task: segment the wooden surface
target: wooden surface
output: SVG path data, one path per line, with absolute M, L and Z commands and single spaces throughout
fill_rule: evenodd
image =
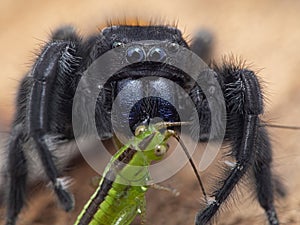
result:
M 264 91 L 267 98 L 265 118 L 275 123 L 300 126 L 300 81 L 299 77 L 300 53 L 300 1 L 285 1 L 204 1 L 195 0 L 185 1 L 180 0 L 166 1 L 139 1 L 135 0 L 121 1 L 114 0 L 110 1 L 92 0 L 83 1 L 67 0 L 39 1 L 35 0 L 21 1 L 2 0 L 0 4 L 0 79 L 0 130 L 9 130 L 8 125 L 11 121 L 14 109 L 13 103 L 19 80 L 31 65 L 34 54 L 47 39 L 50 31 L 64 24 L 73 24 L 83 36 L 93 33 L 109 19 L 139 17 L 144 19 L 155 18 L 172 22 L 177 19 L 179 28 L 183 30 L 186 36 L 191 35 L 199 28 L 206 27 L 212 30 L 215 34 L 216 39 L 215 50 L 215 58 L 219 59 L 224 54 L 233 54 L 247 60 L 258 73 L 264 81 Z M 289 194 L 287 198 L 276 203 L 281 220 L 283 224 L 300 224 L 300 179 L 299 175 L 300 163 L 300 132 L 275 129 L 270 129 L 272 136 L 274 148 L 274 168 L 283 179 L 288 188 Z M 74 212 L 67 214 L 57 208 L 56 199 L 48 189 L 43 189 L 32 194 L 27 208 L 20 217 L 20 224 L 25 225 L 58 224 L 72 224 L 78 212 L 94 189 L 89 186 L 89 180 L 95 173 L 79 158 L 72 166 L 68 175 L 74 179 L 74 183 L 71 189 L 75 195 L 76 207 Z M 199 206 L 198 187 L 190 168 L 186 168 L 169 181 L 168 185 L 176 187 L 182 194 L 176 198 L 168 193 L 163 193 L 157 190 L 151 190 L 148 196 L 147 215 L 148 224 L 184 224 L 193 224 L 194 216 Z M 262 211 L 253 200 L 248 190 L 239 195 L 239 201 L 235 204 L 231 203 L 218 217 L 217 224 L 228 225 L 264 224 L 264 216 Z M 135 224 L 140 224 L 138 219 Z M 209 178 L 207 174 L 203 177 Z

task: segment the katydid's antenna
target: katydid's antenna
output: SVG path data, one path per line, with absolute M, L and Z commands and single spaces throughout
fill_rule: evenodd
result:
M 204 186 L 200 176 L 194 163 L 191 156 L 188 151 L 186 147 L 180 137 L 175 133 L 174 136 L 176 139 L 180 144 L 185 153 L 186 154 L 193 169 L 199 183 L 203 194 L 204 196 L 205 201 L 208 205 L 208 200 L 206 192 L 204 188 Z
M 190 163 L 193 169 L 198 181 L 205 199 L 205 200 L 208 205 L 208 200 L 207 196 L 203 183 L 195 165 L 190 154 L 189 153 L 186 147 L 181 139 L 174 130 L 171 135 L 174 136 L 181 146 L 189 160 Z M 191 123 L 189 122 L 160 122 L 155 125 L 157 129 L 168 128 L 166 127 L 177 126 L 188 125 Z
M 174 130 L 171 135 L 174 136 L 181 146 L 189 160 L 190 163 L 193 169 L 199 183 L 206 202 L 208 205 L 208 200 L 206 192 L 204 188 L 204 186 L 200 176 L 194 163 L 191 156 L 188 151 L 186 147 L 181 139 Z M 189 122 L 160 122 L 162 123 L 158 123 L 155 125 L 157 129 L 168 128 L 166 127 L 177 126 L 188 125 L 191 123 Z

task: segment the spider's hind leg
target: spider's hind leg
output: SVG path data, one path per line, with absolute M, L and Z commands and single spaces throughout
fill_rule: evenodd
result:
M 212 32 L 210 30 L 204 29 L 200 29 L 194 36 L 190 46 L 191 50 L 201 58 L 204 62 L 209 63 L 210 60 L 212 56 L 213 52 L 214 37 Z
M 56 40 L 69 41 L 73 41 L 78 42 L 80 41 L 80 37 L 77 35 L 76 30 L 74 27 L 66 25 L 67 26 L 63 26 L 57 29 L 51 34 L 51 38 L 54 42 Z
M 225 178 L 220 182 L 220 186 L 215 190 L 212 196 L 214 200 L 207 205 L 205 209 L 200 211 L 196 217 L 196 225 L 202 225 L 207 224 L 217 212 L 222 204 L 226 201 L 235 187 L 250 168 L 251 170 L 254 166 L 258 170 L 262 170 L 267 173 L 269 171 L 262 165 L 256 164 L 257 146 L 263 143 L 259 136 L 262 135 L 259 131 L 260 127 L 260 120 L 259 116 L 263 111 L 263 98 L 258 80 L 254 72 L 231 64 L 226 63 L 220 68 L 215 68 L 216 72 L 222 79 L 224 84 L 222 85 L 225 99 L 227 114 L 227 121 L 225 139 L 231 143 L 232 147 L 232 156 L 235 158 L 236 162 L 233 167 L 229 169 Z M 271 192 L 268 201 L 272 200 L 273 193 Z M 259 192 L 259 197 L 263 198 L 262 192 Z M 271 213 L 275 213 L 274 206 Z M 276 225 L 278 223 L 271 223 L 272 225 Z
M 268 135 L 264 127 L 260 127 L 258 130 L 257 142 L 256 151 L 256 156 L 253 168 L 255 183 L 256 191 L 258 200 L 261 206 L 265 211 L 270 225 L 279 225 L 279 223 L 275 209 L 274 204 L 274 191 L 276 191 L 274 185 L 278 184 L 277 191 L 281 196 L 285 196 L 285 191 L 280 181 L 275 179 L 272 173 L 271 168 L 272 157 L 271 146 Z
M 7 211 L 7 220 L 6 225 L 14 225 L 16 221 L 17 217 L 21 210 L 23 206 L 25 201 L 25 197 L 27 176 L 28 172 L 26 159 L 23 150 L 24 136 L 22 132 L 22 126 L 17 124 L 14 128 L 11 134 L 10 141 L 8 148 L 9 153 L 8 158 L 8 171 L 9 181 L 8 179 L 9 185 Z

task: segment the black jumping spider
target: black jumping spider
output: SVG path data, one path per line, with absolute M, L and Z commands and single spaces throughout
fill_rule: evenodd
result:
M 72 196 L 66 189 L 56 165 L 56 160 L 53 156 L 53 152 L 60 143 L 74 139 L 72 120 L 72 105 L 76 89 L 83 72 L 99 57 L 108 51 L 128 43 L 146 40 L 166 41 L 185 48 L 189 48 L 206 61 L 210 54 L 210 41 L 205 40 L 201 35 L 194 40 L 190 46 L 186 42 L 177 28 L 168 26 L 140 26 L 118 25 L 108 27 L 97 34 L 84 40 L 76 34 L 73 28 L 67 27 L 60 29 L 53 33 L 51 40 L 45 45 L 32 68 L 21 82 L 17 99 L 15 119 L 13 123 L 8 147 L 9 159 L 7 168 L 9 181 L 6 225 L 14 225 L 20 212 L 24 205 L 28 172 L 28 164 L 32 164 L 31 159 L 27 157 L 27 151 L 35 150 L 41 162 L 59 200 L 66 211 L 72 210 L 74 204 Z M 254 72 L 248 69 L 230 62 L 225 62 L 219 66 L 211 65 L 212 73 L 198 75 L 198 81 L 205 79 L 216 79 L 220 85 L 226 106 L 226 131 L 224 140 L 230 142 L 232 147 L 231 155 L 235 158 L 236 162 L 211 196 L 214 200 L 201 209 L 196 217 L 195 223 L 199 225 L 208 223 L 212 218 L 246 172 L 252 171 L 257 197 L 261 206 L 265 211 L 270 225 L 279 225 L 274 205 L 274 178 L 271 172 L 272 151 L 267 131 L 261 124 L 260 116 L 263 112 L 263 98 L 258 80 Z M 147 54 L 140 49 L 134 49 L 126 56 L 135 63 L 128 67 L 125 72 L 120 73 L 106 84 L 106 92 L 97 100 L 96 111 L 96 124 L 100 138 L 108 138 L 112 136 L 110 117 L 111 104 L 124 83 L 134 82 L 141 77 L 145 77 L 150 74 L 158 79 L 138 88 L 144 88 L 156 82 L 162 82 L 161 77 L 174 81 L 188 92 L 196 107 L 200 122 L 200 136 L 199 141 L 206 141 L 212 124 L 207 97 L 202 89 L 195 83 L 191 86 L 186 84 L 191 82 L 183 72 L 169 66 L 163 65 L 164 49 L 158 48 L 154 53 L 159 62 L 161 56 L 161 63 L 139 61 Z M 168 102 L 155 98 L 139 103 L 138 107 L 132 111 L 129 123 L 132 129 L 148 118 L 160 117 L 167 121 L 175 121 L 179 119 L 175 110 Z M 167 92 L 171 99 L 174 93 L 172 87 L 168 86 Z M 210 87 L 209 93 L 213 99 L 215 89 Z M 128 96 L 123 96 L 123 103 L 129 100 Z M 214 138 L 219 138 L 217 132 Z

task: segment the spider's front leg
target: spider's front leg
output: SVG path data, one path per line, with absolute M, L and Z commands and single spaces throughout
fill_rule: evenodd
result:
M 55 165 L 55 159 L 52 152 L 62 140 L 72 139 L 71 121 L 72 99 L 74 94 L 75 82 L 75 73 L 78 68 L 81 59 L 80 52 L 80 40 L 73 31 L 68 28 L 59 30 L 53 34 L 52 39 L 45 47 L 42 52 L 38 57 L 32 69 L 23 80 L 20 87 L 17 100 L 17 108 L 8 148 L 8 179 L 9 177 L 7 212 L 7 225 L 14 225 L 19 214 L 24 204 L 28 172 L 28 164 L 33 166 L 37 162 L 29 156 L 31 153 L 31 148 L 37 151 L 38 159 L 42 163 L 45 172 L 52 184 L 56 194 L 65 210 L 69 210 L 73 208 L 73 198 L 64 185 L 64 180 L 59 178 L 59 172 Z
M 271 150 L 268 137 L 260 127 L 260 121 L 259 116 L 263 111 L 263 99 L 259 83 L 254 73 L 246 69 L 240 68 L 228 63 L 224 63 L 224 66 L 220 68 L 215 68 L 216 73 L 212 73 L 222 89 L 226 107 L 226 125 L 225 140 L 230 142 L 232 146 L 231 154 L 235 158 L 236 162 L 229 172 L 226 178 L 220 182 L 220 187 L 213 193 L 212 197 L 213 201 L 209 202 L 205 209 L 200 211 L 196 217 L 195 225 L 203 225 L 208 223 L 216 213 L 221 205 L 226 200 L 237 184 L 249 169 L 252 167 L 254 171 L 257 194 L 261 206 L 265 209 L 270 225 L 279 225 L 273 203 L 273 193 L 271 172 L 270 168 L 271 158 Z M 203 135 L 206 137 L 209 132 L 213 132 L 213 137 L 218 138 L 218 130 L 211 130 L 211 124 L 218 121 L 211 121 L 207 111 L 208 109 L 207 99 L 213 97 L 214 93 L 209 96 L 204 96 L 203 91 L 196 85 L 191 92 L 191 96 L 195 103 L 199 115 L 200 125 L 200 142 Z M 203 74 L 198 77 L 200 84 L 203 79 L 208 80 L 213 78 Z M 218 106 L 215 102 L 212 106 Z M 218 109 L 209 109 L 213 111 Z M 267 158 L 265 161 L 263 155 Z

